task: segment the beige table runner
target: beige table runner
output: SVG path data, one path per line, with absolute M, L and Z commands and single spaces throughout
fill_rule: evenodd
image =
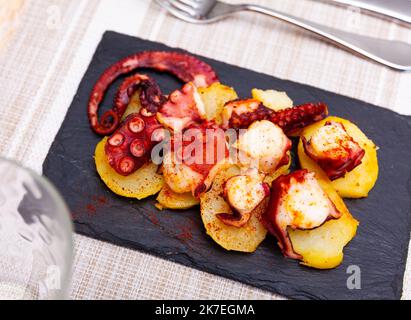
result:
M 190 25 L 169 16 L 148 0 L 41 0 L 0 0 L 0 139 L 0 155 L 16 159 L 40 173 L 42 163 L 57 132 L 104 30 L 112 30 L 183 48 L 205 56 L 286 79 L 308 84 L 363 100 L 406 114 L 411 114 L 411 73 L 400 73 L 370 62 L 326 43 L 300 30 L 264 16 L 247 13 L 207 26 Z M 74 299 L 192 299 L 277 299 L 282 298 L 240 283 L 189 268 L 146 254 L 75 235 L 75 257 L 70 297 Z M 269 6 L 308 19 L 347 30 L 389 39 L 411 42 L 411 27 L 361 14 L 356 10 L 337 7 L 311 0 L 253 0 L 253 2 Z M 411 274 L 408 262 L 403 298 L 411 298 Z

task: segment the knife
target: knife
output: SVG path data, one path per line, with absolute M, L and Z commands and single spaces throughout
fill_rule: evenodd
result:
M 331 2 L 341 3 L 342 4 L 357 7 L 380 14 L 394 18 L 411 24 L 411 0 L 332 0 Z

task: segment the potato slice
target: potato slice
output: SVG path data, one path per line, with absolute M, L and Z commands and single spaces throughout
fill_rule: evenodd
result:
M 337 267 L 343 261 L 343 248 L 355 235 L 359 222 L 353 218 L 342 199 L 337 193 L 325 173 L 321 172 L 316 172 L 316 177 L 320 185 L 334 203 L 336 207 L 343 215 L 337 220 L 330 220 L 318 228 L 311 230 L 296 230 L 288 229 L 289 234 L 294 250 L 299 254 L 303 256 L 303 260 L 302 264 L 315 268 L 322 269 L 328 269 Z
M 340 196 L 344 198 L 358 198 L 367 197 L 369 192 L 374 186 L 377 180 L 379 170 L 377 156 L 377 148 L 373 142 L 369 139 L 366 136 L 356 125 L 349 121 L 338 117 L 328 117 L 328 118 L 313 124 L 307 127 L 303 130 L 302 135 L 308 140 L 310 139 L 312 134 L 319 128 L 324 125 L 326 121 L 333 121 L 342 123 L 350 136 L 365 150 L 365 154 L 362 160 L 362 163 L 353 170 L 349 172 L 343 177 L 342 177 L 330 182 Z M 307 156 L 304 150 L 301 139 L 299 141 L 298 152 L 299 160 L 302 168 L 305 168 L 316 173 L 324 173 L 317 163 Z
M 284 109 L 293 107 L 293 102 L 288 96 L 286 92 L 282 92 L 274 90 L 268 90 L 252 89 L 252 97 L 255 99 L 260 101 L 265 106 L 275 111 L 278 111 Z
M 206 112 L 206 116 L 207 120 L 215 120 L 219 124 L 221 124 L 221 113 L 223 109 L 225 103 L 232 100 L 238 99 L 238 96 L 234 89 L 228 86 L 224 85 L 220 83 L 214 83 L 206 88 L 199 88 L 198 90 L 201 97 L 205 105 Z
M 224 182 L 229 178 L 240 173 L 240 169 L 236 166 L 231 166 L 230 168 L 220 171 L 215 178 L 211 189 L 202 195 L 200 199 L 201 216 L 208 235 L 216 242 L 226 250 L 233 250 L 243 252 L 254 252 L 260 243 L 265 239 L 267 232 L 260 220 L 261 215 L 266 207 L 268 201 L 263 201 L 255 210 L 252 214 L 250 220 L 243 227 L 239 228 L 224 224 L 216 215 L 219 213 L 230 213 L 231 209 L 222 196 Z
M 125 112 L 121 119 L 122 122 L 129 114 L 140 112 L 140 111 L 142 107 L 140 101 L 140 91 L 142 90 L 137 90 L 132 96 Z
M 97 171 L 103 181 L 111 191 L 121 196 L 132 198 L 142 199 L 155 194 L 160 191 L 164 184 L 163 176 L 157 173 L 158 169 L 158 166 L 150 162 L 145 165 L 133 173 L 127 176 L 123 176 L 117 173 L 109 164 L 105 152 L 105 145 L 108 137 L 104 137 L 97 145 L 95 151 L 95 162 Z
M 186 209 L 190 208 L 199 204 L 199 200 L 194 197 L 191 192 L 185 193 L 177 193 L 170 189 L 166 183 L 158 195 L 156 200 L 159 202 L 156 205 L 156 207 L 161 210 L 164 209 Z

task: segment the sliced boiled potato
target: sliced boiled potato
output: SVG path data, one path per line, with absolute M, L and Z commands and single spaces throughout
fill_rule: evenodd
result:
M 142 90 L 137 90 L 132 96 L 125 112 L 121 120 L 122 121 L 129 115 L 133 113 L 139 113 L 142 107 L 140 101 L 140 91 Z
M 266 207 L 268 201 L 264 201 L 253 212 L 250 219 L 243 227 L 239 228 L 224 224 L 216 215 L 220 213 L 230 213 L 231 209 L 222 196 L 224 182 L 233 176 L 240 174 L 240 169 L 234 165 L 229 168 L 221 170 L 216 176 L 210 190 L 202 195 L 200 199 L 201 217 L 207 233 L 212 239 L 225 249 L 243 252 L 254 252 L 260 243 L 265 239 L 267 232 L 260 220 L 260 218 Z
M 95 151 L 95 162 L 97 171 L 103 181 L 111 191 L 121 196 L 132 198 L 142 199 L 155 194 L 160 191 L 164 184 L 164 180 L 162 175 L 158 174 L 158 166 L 150 162 L 145 165 L 133 173 L 127 176 L 123 176 L 117 173 L 109 164 L 105 152 L 105 145 L 108 137 L 104 137 L 97 145 Z
M 161 210 L 164 209 L 186 209 L 190 208 L 199 204 L 199 200 L 194 197 L 191 192 L 185 193 L 177 193 L 172 190 L 165 184 L 158 195 L 156 200 L 159 203 L 155 206 Z
M 199 88 L 198 90 L 201 97 L 205 105 L 206 112 L 206 116 L 207 120 L 215 120 L 219 125 L 221 122 L 221 113 L 226 102 L 238 99 L 238 96 L 234 89 L 230 87 L 217 82 L 213 84 L 206 88 Z
M 293 107 L 293 102 L 288 96 L 286 92 L 282 92 L 274 90 L 268 90 L 252 89 L 252 97 L 255 99 L 260 101 L 265 106 L 275 111 L 278 111 L 284 109 Z
M 377 147 L 356 125 L 349 121 L 338 117 L 329 117 L 323 120 L 306 127 L 303 131 L 301 135 L 310 140 L 312 134 L 318 129 L 324 125 L 326 121 L 333 121 L 342 123 L 350 136 L 365 150 L 365 154 L 362 160 L 362 163 L 353 170 L 345 174 L 345 176 L 332 181 L 331 184 L 342 198 L 358 198 L 367 197 L 369 192 L 374 186 L 377 180 L 379 171 L 377 155 Z M 300 140 L 298 150 L 298 154 L 301 167 L 317 173 L 324 173 L 322 169 L 309 157 L 305 153 L 301 139 Z
M 334 203 L 336 207 L 342 214 L 341 218 L 334 220 L 330 220 L 318 228 L 311 230 L 296 230 L 288 229 L 289 234 L 294 250 L 299 254 L 303 256 L 302 264 L 315 268 L 322 269 L 328 269 L 337 267 L 343 261 L 343 248 L 355 235 L 359 223 L 349 212 L 342 198 L 338 195 L 329 179 L 324 172 L 316 172 L 316 177 L 320 185 Z

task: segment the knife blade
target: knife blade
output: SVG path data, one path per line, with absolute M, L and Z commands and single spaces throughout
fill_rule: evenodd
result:
M 355 0 L 332 0 L 331 2 L 341 3 L 342 4 L 357 7 L 380 14 L 394 18 L 411 24 L 411 0 Z

